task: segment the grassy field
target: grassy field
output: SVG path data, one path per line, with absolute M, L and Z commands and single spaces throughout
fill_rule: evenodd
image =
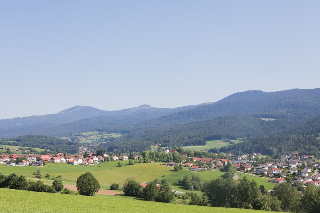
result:
M 1 147 L 0 152 L 1 153 L 3 153 L 7 151 L 7 148 L 10 148 L 11 152 L 12 153 L 16 154 L 20 154 L 23 152 L 19 151 L 14 151 L 18 149 L 20 150 L 22 149 L 26 150 L 30 150 L 30 148 L 28 147 L 13 146 L 11 145 L 0 145 L 0 149 Z M 35 148 L 31 148 L 37 152 L 45 151 L 44 150 L 44 149 Z
M 207 141 L 205 146 L 185 146 L 183 147 L 184 149 L 193 151 L 209 149 L 213 148 L 217 148 L 218 149 L 222 147 L 230 145 L 230 143 L 222 140 L 213 140 L 211 141 Z
M 86 211 L 95 212 L 128 212 L 132 213 L 157 212 L 155 213 L 164 212 L 198 212 L 237 213 L 254 212 L 258 213 L 263 211 L 257 211 L 241 209 L 206 207 L 185 205 L 160 203 L 137 200 L 133 198 L 121 196 L 100 196 L 88 197 L 82 196 L 55 194 L 34 192 L 5 189 L 0 189 L 0 212 L 56 212 L 82 212 Z
M 171 186 L 176 190 L 183 191 L 181 188 L 173 185 L 175 183 L 186 175 L 190 176 L 195 175 L 199 176 L 203 182 L 218 178 L 225 173 L 218 171 L 211 171 L 195 172 L 191 171 L 186 168 L 178 172 L 174 172 L 172 167 L 163 166 L 159 163 L 147 164 L 141 164 L 129 165 L 121 167 L 116 167 L 118 162 L 107 162 L 99 165 L 91 166 L 75 166 L 61 163 L 59 164 L 48 164 L 44 167 L 9 167 L 4 165 L 0 165 L 0 172 L 4 174 L 9 174 L 14 173 L 25 176 L 30 178 L 34 178 L 33 172 L 40 170 L 43 177 L 48 173 L 52 177 L 62 176 L 63 181 L 68 184 L 75 184 L 77 178 L 82 174 L 86 172 L 90 172 L 97 178 L 103 189 L 108 189 L 112 183 L 117 183 L 122 185 L 127 178 L 133 178 L 139 182 L 149 182 L 155 179 L 160 179 L 158 180 L 166 179 Z M 255 178 L 259 185 L 264 185 L 266 189 L 271 189 L 275 186 L 273 183 L 269 183 L 267 178 L 263 178 L 256 176 L 246 175 L 250 180 Z M 239 173 L 240 177 L 246 174 Z M 122 163 L 128 163 L 127 161 Z

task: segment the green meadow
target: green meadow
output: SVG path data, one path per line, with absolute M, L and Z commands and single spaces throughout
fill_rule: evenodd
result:
M 222 140 L 214 140 L 210 141 L 207 141 L 205 146 L 184 146 L 183 148 L 186 150 L 196 151 L 201 150 L 216 148 L 218 149 L 222 147 L 230 145 L 230 143 Z
M 243 209 L 220 208 L 212 207 L 207 207 L 186 205 L 145 201 L 138 200 L 134 198 L 121 196 L 107 196 L 103 195 L 91 197 L 88 197 L 76 195 L 65 195 L 57 193 L 53 194 L 49 193 L 34 192 L 18 190 L 4 189 L 0 189 L 0 212 L 7 212 L 5 213 L 14 212 L 39 212 L 43 213 L 50 212 L 82 212 L 86 211 L 91 212 L 112 212 L 117 213 L 126 212 L 135 213 L 154 212 L 158 213 L 165 212 L 195 212 L 204 213 L 208 212 L 225 213 L 237 213 L 254 212 L 258 213 L 264 211 L 258 211 Z
M 53 163 L 48 164 L 44 167 L 9 167 L 4 165 L 0 165 L 0 173 L 7 174 L 15 173 L 21 175 L 23 175 L 29 178 L 35 177 L 32 173 L 38 170 L 41 172 L 43 179 L 47 173 L 52 177 L 62 176 L 63 181 L 67 184 L 74 184 L 80 175 L 86 172 L 91 172 L 97 179 L 103 189 L 109 189 L 110 185 L 113 183 L 123 184 L 127 178 L 133 178 L 139 182 L 149 182 L 157 179 L 159 180 L 166 179 L 171 186 L 180 191 L 184 191 L 184 190 L 174 185 L 178 180 L 183 178 L 186 174 L 190 176 L 195 175 L 199 176 L 203 182 L 210 181 L 223 175 L 225 173 L 218 171 L 207 171 L 195 172 L 191 171 L 186 168 L 178 172 L 173 172 L 173 167 L 163 166 L 159 163 L 150 164 L 146 163 L 131 165 L 125 165 L 122 167 L 117 167 L 118 161 L 106 162 L 98 165 L 90 166 L 75 166 L 63 163 L 51 164 Z M 258 176 L 249 175 L 238 173 L 240 177 L 247 175 L 249 180 L 253 179 L 257 181 L 259 185 L 264 185 L 266 189 L 272 189 L 275 185 L 269 182 L 267 178 L 262 178 Z M 125 164 L 129 162 L 124 161 L 120 162 Z
M 20 154 L 23 152 L 19 151 L 14 151 L 12 150 L 22 149 L 26 150 L 30 150 L 30 148 L 36 151 L 36 152 L 40 152 L 45 150 L 43 149 L 28 147 L 22 147 L 18 146 L 6 145 L 0 145 L 0 149 L 1 147 L 0 152 L 1 153 L 3 153 L 7 151 L 7 148 L 10 148 L 11 152 L 12 153 L 16 154 Z

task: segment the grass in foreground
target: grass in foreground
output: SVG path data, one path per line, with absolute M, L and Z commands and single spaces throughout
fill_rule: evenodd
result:
M 4 189 L 0 189 L 0 212 L 82 212 L 86 211 L 91 212 L 128 212 L 132 213 L 155 212 L 198 212 L 237 213 L 254 212 L 258 213 L 264 211 L 257 211 L 242 209 L 233 209 L 210 207 L 206 207 L 185 205 L 161 203 L 137 200 L 133 198 L 120 196 L 100 196 L 90 197 L 70 195 L 55 194 L 35 192 Z

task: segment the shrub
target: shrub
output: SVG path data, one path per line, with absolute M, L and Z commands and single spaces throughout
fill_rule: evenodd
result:
M 110 190 L 119 190 L 119 184 L 115 183 L 114 183 L 110 186 Z
M 64 188 L 61 192 L 61 194 L 69 194 L 74 195 L 79 194 L 77 192 L 70 190 L 66 188 Z
M 39 181 L 35 182 L 29 182 L 29 186 L 28 189 L 29 191 L 44 192 L 54 193 L 56 192 L 54 188 L 52 186 L 44 184 L 42 181 Z
M 55 180 L 52 185 L 53 187 L 56 191 L 59 191 L 63 190 L 64 186 L 62 181 L 60 180 Z

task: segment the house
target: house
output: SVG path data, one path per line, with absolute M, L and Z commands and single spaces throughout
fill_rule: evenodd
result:
M 42 166 L 41 167 L 43 166 L 43 161 L 39 160 L 41 161 L 37 161 L 33 163 L 35 164 L 32 164 L 36 167 Z
M 64 154 L 63 153 L 59 153 L 58 152 L 57 157 L 62 158 L 64 158 Z
M 27 156 L 27 160 L 29 163 L 33 163 L 36 162 L 36 157 L 34 156 L 29 156 L 28 158 Z
M 96 163 L 100 160 L 99 159 L 97 156 L 94 156 L 90 158 Z M 79 158 L 78 160 L 80 160 Z
M 269 166 L 265 164 L 262 164 L 258 167 L 265 170 L 268 170 Z
M 297 161 L 292 161 L 289 163 L 289 167 L 292 168 L 296 168 L 298 163 Z
M 292 173 L 298 173 L 298 170 L 296 169 L 291 169 L 287 172 Z
M 141 185 L 139 186 L 142 186 L 144 188 L 149 184 L 147 182 L 143 182 L 139 184 Z M 156 184 L 157 187 L 160 188 L 160 184 Z
M 61 158 L 59 157 L 52 157 L 51 160 L 53 163 L 60 163 L 61 162 Z
M 166 147 L 164 151 L 165 154 L 169 153 L 169 151 L 170 151 L 168 147 Z
M 210 162 L 214 159 L 210 158 L 201 158 L 200 161 L 204 163 Z
M 301 177 L 297 177 L 294 182 L 296 181 L 303 182 L 303 178 Z
M 10 159 L 6 157 L 2 158 L 0 158 L 0 164 L 5 164 L 10 161 Z
M 132 159 L 136 160 L 140 159 L 140 156 L 139 155 L 136 155 L 131 158 Z
M 316 186 L 320 185 L 319 184 L 319 181 L 311 181 L 310 184 L 312 184 Z
M 275 183 L 281 183 L 285 182 L 285 179 L 283 178 L 274 178 L 270 179 L 270 182 Z
M 48 155 L 40 155 L 40 159 L 43 161 L 47 162 L 50 161 L 50 156 Z
M 279 168 L 272 168 L 272 174 L 277 174 L 281 173 L 281 169 Z
M 304 177 L 304 181 L 310 182 L 314 179 L 313 178 L 309 176 L 305 176 L 307 177 Z
M 191 169 L 189 170 L 194 171 L 198 171 L 199 170 L 199 166 L 193 166 L 189 168 Z
M 7 161 L 6 166 L 15 166 L 15 163 L 13 162 L 8 162 Z
M 22 162 L 20 162 L 15 166 L 27 166 L 26 163 L 21 161 Z
M 268 162 L 265 164 L 269 167 L 271 167 L 273 164 L 273 162 Z
M 79 165 L 78 160 L 74 159 L 76 160 L 69 160 L 68 163 L 72 165 Z
M 301 171 L 300 174 L 300 176 L 304 177 L 308 176 L 308 172 L 306 171 Z
M 304 170 L 305 171 L 309 173 L 312 172 L 311 168 L 309 167 L 305 167 Z
M 185 163 L 181 165 L 184 165 L 182 166 L 188 167 L 192 167 L 193 165 L 193 163 Z
M 112 157 L 113 161 L 115 161 L 119 160 L 119 157 L 118 156 L 114 156 Z
M 227 163 L 232 161 L 229 160 L 227 159 L 217 159 L 216 161 L 224 164 L 225 165 L 229 164 Z
M 124 161 L 127 160 L 128 160 L 128 156 L 124 155 L 120 155 L 122 156 L 119 156 L 119 159 Z
M 256 169 L 256 174 L 260 175 L 264 174 L 262 175 L 267 175 L 268 174 L 268 170 L 259 168 Z

